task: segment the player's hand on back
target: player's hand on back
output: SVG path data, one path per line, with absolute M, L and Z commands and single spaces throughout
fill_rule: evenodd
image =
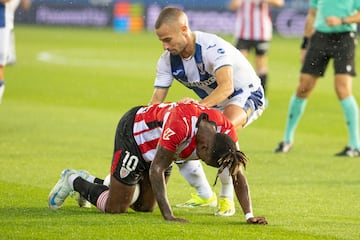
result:
M 178 103 L 191 104 L 198 104 L 200 103 L 196 100 L 192 98 L 188 97 L 185 97 L 187 98 L 184 98 L 177 102 L 180 102 Z

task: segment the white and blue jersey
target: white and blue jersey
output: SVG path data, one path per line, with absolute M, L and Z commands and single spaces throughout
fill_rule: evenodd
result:
M 20 0 L 11 0 L 8 2 L 4 3 L 0 3 L 0 65 L 4 66 L 6 64 L 10 43 L 10 37 L 11 31 L 14 27 L 14 17 L 16 9 L 19 6 Z
M 195 31 L 196 47 L 195 53 L 193 57 L 189 59 L 184 59 L 177 55 L 172 55 L 167 50 L 163 53 L 158 62 L 157 69 L 157 73 L 155 81 L 155 87 L 166 88 L 170 87 L 174 79 L 177 80 L 185 86 L 191 89 L 202 99 L 206 97 L 217 87 L 215 71 L 221 67 L 229 65 L 233 67 L 234 85 L 234 94 L 250 87 L 256 89 L 261 85 L 260 80 L 248 60 L 230 43 L 213 34 Z
M 11 0 L 5 3 L 0 3 L 0 28 L 8 28 L 13 29 L 14 25 L 14 18 L 15 12 L 20 3 L 21 0 Z
M 202 99 L 208 96 L 217 86 L 215 74 L 216 70 L 224 66 L 232 66 L 233 70 L 233 76 L 234 92 L 223 102 L 217 105 L 221 110 L 230 103 L 235 104 L 247 110 L 248 99 L 255 95 L 255 110 L 264 107 L 264 96 L 260 80 L 249 61 L 242 55 L 240 51 L 227 41 L 215 35 L 198 31 L 194 31 L 196 48 L 193 58 L 185 59 L 178 55 L 172 55 L 168 50 L 163 53 L 158 61 L 156 78 L 154 84 L 155 88 L 169 88 L 175 79 L 185 86 L 191 89 Z

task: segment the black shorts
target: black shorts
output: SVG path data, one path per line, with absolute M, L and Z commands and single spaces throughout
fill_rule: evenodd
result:
M 315 32 L 311 38 L 310 41 L 301 71 L 301 73 L 305 73 L 310 74 L 316 76 L 324 76 L 326 69 L 330 59 L 333 59 L 334 69 L 334 74 L 348 74 L 352 76 L 356 75 L 354 60 L 355 56 L 356 36 L 355 32 L 331 33 L 327 33 Z
M 235 47 L 240 50 L 245 50 L 250 51 L 253 49 L 255 49 L 255 53 L 257 56 L 261 56 L 266 54 L 268 52 L 270 44 L 269 41 L 252 40 L 238 39 L 237 40 Z
M 119 181 L 124 184 L 129 185 L 134 185 L 138 183 L 143 178 L 144 174 L 149 172 L 150 167 L 150 163 L 144 160 L 136 142 L 133 135 L 133 130 L 134 120 L 137 112 L 140 106 L 133 108 L 123 115 L 118 124 L 116 131 L 113 156 L 111 168 L 111 174 Z M 165 172 L 165 176 L 169 176 L 171 171 L 171 167 Z

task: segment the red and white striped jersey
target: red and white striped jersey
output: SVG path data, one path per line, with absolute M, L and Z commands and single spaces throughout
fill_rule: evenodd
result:
M 255 40 L 270 41 L 272 37 L 272 21 L 270 13 L 270 5 L 268 2 L 260 0 L 243 0 L 242 4 L 238 9 L 236 13 L 236 20 L 235 24 L 234 37 L 240 39 L 251 40 Z
M 205 113 L 208 114 L 209 120 L 215 122 L 217 127 L 217 132 L 227 134 L 236 142 L 238 141 L 235 129 L 229 120 L 218 110 L 192 104 L 172 103 L 162 103 L 143 107 L 139 109 L 135 117 L 133 131 L 134 138 L 145 161 L 153 161 L 156 151 L 157 144 L 158 144 L 170 151 L 174 152 L 177 158 L 173 160 L 182 159 L 198 159 L 196 152 L 196 139 L 195 137 L 198 129 L 196 124 L 201 113 Z

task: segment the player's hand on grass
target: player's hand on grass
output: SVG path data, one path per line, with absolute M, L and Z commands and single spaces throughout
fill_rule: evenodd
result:
M 248 224 L 260 224 L 264 225 L 268 224 L 267 219 L 266 221 L 265 217 L 251 217 L 253 218 L 249 218 L 247 221 Z
M 180 222 L 186 222 L 184 223 L 190 222 L 188 220 L 181 218 L 179 218 L 172 216 L 164 219 L 167 221 Z

